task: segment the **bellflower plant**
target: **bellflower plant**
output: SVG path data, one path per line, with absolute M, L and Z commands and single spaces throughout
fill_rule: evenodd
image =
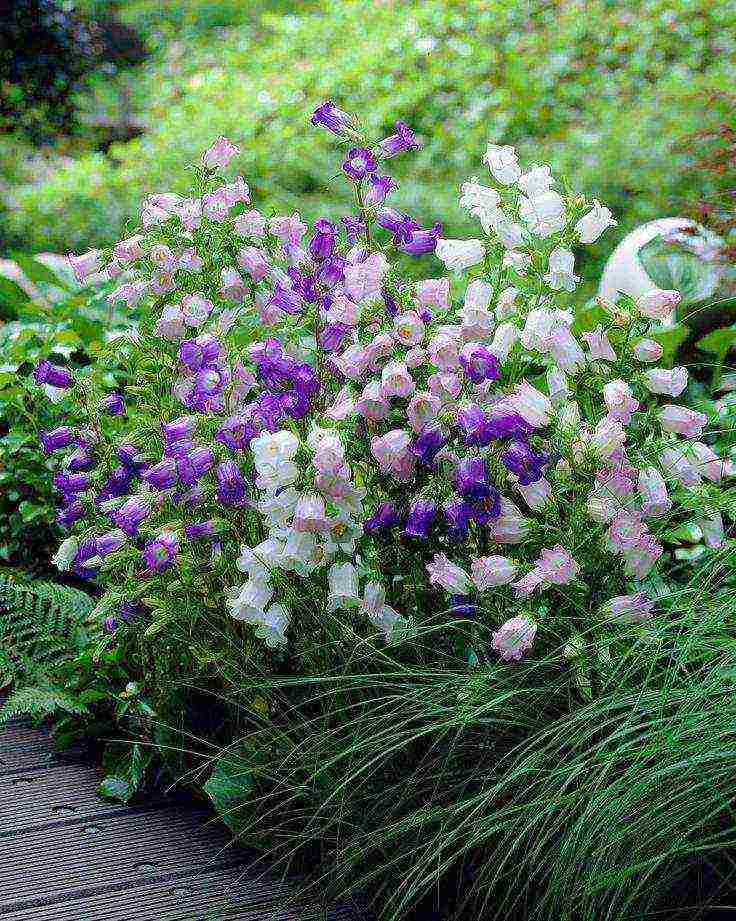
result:
M 105 591 L 99 606 L 105 617 L 139 601 L 157 610 L 226 609 L 259 656 L 301 655 L 308 637 L 410 648 L 426 622 L 445 611 L 449 637 L 461 622 L 472 662 L 499 658 L 509 664 L 555 643 L 580 651 L 584 634 L 598 653 L 616 644 L 622 626 L 642 628 L 666 609 L 668 540 L 675 528 L 693 522 L 716 549 L 725 539 L 722 463 L 708 444 L 707 417 L 675 402 L 687 384 L 687 370 L 660 368 L 656 324 L 678 304 L 676 291 L 651 291 L 640 301 L 599 302 L 596 328 L 579 330 L 570 307 L 577 249 L 595 242 L 615 221 L 609 209 L 574 193 L 544 165 L 521 166 L 514 148 L 490 144 L 483 159 L 489 172 L 462 185 L 459 205 L 479 222 L 472 240 L 446 239 L 439 222 L 424 228 L 390 201 L 397 187 L 387 172 L 390 160 L 420 146 L 412 130 L 400 121 L 389 138 L 367 137 L 357 119 L 328 101 L 316 109 L 311 123 L 343 143 L 342 178 L 353 189 L 354 209 L 337 223 L 322 217 L 309 228 L 298 215 L 266 215 L 252 208 L 246 180 L 224 181 L 221 173 L 240 154 L 235 144 L 220 137 L 196 169 L 192 196 L 158 195 L 145 202 L 136 234 L 100 255 L 101 263 L 126 272 L 110 300 L 139 306 L 143 318 L 126 346 L 130 385 L 124 393 L 97 394 L 62 368 L 38 367 L 37 382 L 80 391 L 75 415 L 41 436 L 44 450 L 64 459 L 56 481 L 60 496 L 59 520 L 78 540 L 69 565 L 81 577 L 95 577 Z M 403 279 L 400 267 L 406 256 L 438 259 L 448 273 L 416 283 Z

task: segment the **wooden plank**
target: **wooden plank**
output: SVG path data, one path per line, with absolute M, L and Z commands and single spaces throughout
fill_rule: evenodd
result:
M 0 777 L 9 774 L 16 774 L 67 764 L 72 764 L 81 760 L 82 754 L 79 750 L 60 753 L 55 752 L 50 746 L 47 751 L 34 746 L 19 745 L 0 749 Z
M 82 764 L 60 764 L 56 766 L 39 768 L 0 776 L 0 837 L 17 833 L 20 829 L 72 819 L 80 820 L 97 816 L 113 814 L 126 808 L 122 805 L 104 801 L 97 796 L 96 789 L 100 779 L 100 773 L 90 766 Z
M 129 921 L 133 919 L 164 921 L 219 921 L 226 918 L 235 921 L 355 921 L 358 916 L 348 907 L 328 909 L 319 906 L 299 904 L 293 897 L 294 888 L 278 879 L 265 879 L 257 883 L 244 876 L 240 868 L 195 875 L 187 875 L 169 882 L 146 882 L 129 889 L 99 894 L 61 903 L 44 905 L 42 918 L 46 921 Z M 3 915 L 11 921 L 40 921 L 39 907 L 29 907 Z
M 57 901 L 108 890 L 113 885 L 121 886 L 149 879 L 165 879 L 177 874 L 215 869 L 240 863 L 245 857 L 229 846 L 229 839 L 223 828 L 210 822 L 211 814 L 200 810 L 183 812 L 179 806 L 133 813 L 126 810 L 115 815 L 24 831 L 0 839 L 0 911 L 34 905 L 42 897 Z

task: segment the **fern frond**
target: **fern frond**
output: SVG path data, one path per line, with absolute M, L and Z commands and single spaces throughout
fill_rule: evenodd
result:
M 21 716 L 26 716 L 36 719 L 42 719 L 60 712 L 75 715 L 84 715 L 90 711 L 75 697 L 53 687 L 30 687 L 13 692 L 0 711 L 0 724 Z
M 83 592 L 77 589 L 44 581 L 30 581 L 21 573 L 0 572 L 0 686 L 6 686 L 22 679 L 34 681 L 48 669 L 57 668 L 59 664 L 72 658 L 85 645 L 87 634 L 84 622 L 93 607 L 93 600 Z

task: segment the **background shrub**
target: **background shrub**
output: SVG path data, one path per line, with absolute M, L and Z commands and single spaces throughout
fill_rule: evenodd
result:
M 508 3 L 497 0 L 416 0 L 375 4 L 349 0 L 295 7 L 280 3 L 162 3 L 134 0 L 119 5 L 120 15 L 146 35 L 158 52 L 139 74 L 134 90 L 135 104 L 148 129 L 140 138 L 110 147 L 108 158 L 92 151 L 54 167 L 44 180 L 13 185 L 15 205 L 5 231 L 32 249 L 80 250 L 119 238 L 144 192 L 179 187 L 188 182 L 182 169 L 219 133 L 234 137 L 246 150 L 246 176 L 259 196 L 266 194 L 274 208 L 298 208 L 311 219 L 332 178 L 326 138 L 304 130 L 304 112 L 326 97 L 361 115 L 371 134 L 384 135 L 397 117 L 413 124 L 423 137 L 425 149 L 401 172 L 401 203 L 425 221 L 434 215 L 446 215 L 448 236 L 463 232 L 462 220 L 450 205 L 460 181 L 479 170 L 473 155 L 489 139 L 518 145 L 523 156 L 547 162 L 616 210 L 620 236 L 640 221 L 678 210 L 680 199 L 694 198 L 693 176 L 681 167 L 691 157 L 685 150 L 672 154 L 672 140 L 701 124 L 704 108 L 694 91 L 715 86 L 726 77 L 736 40 L 728 25 L 728 6 L 704 0 L 662 0 Z M 594 277 L 614 239 L 590 256 L 585 274 Z M 336 211 L 342 204 L 336 190 L 330 196 Z

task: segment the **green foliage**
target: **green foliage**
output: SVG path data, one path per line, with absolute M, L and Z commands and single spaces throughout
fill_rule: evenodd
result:
M 64 423 L 68 410 L 65 404 L 54 405 L 30 379 L 31 370 L 44 358 L 63 363 L 85 375 L 97 376 L 99 382 L 109 387 L 115 385 L 115 376 L 106 370 L 97 371 L 89 365 L 107 339 L 132 322 L 131 314 L 111 310 L 105 301 L 106 286 L 94 292 L 80 291 L 70 278 L 54 272 L 35 260 L 23 258 L 21 265 L 36 287 L 39 295 L 32 300 L 25 293 L 15 301 L 4 297 L 9 289 L 0 282 L 0 313 L 3 306 L 13 310 L 12 319 L 0 328 L 0 551 L 0 560 L 31 570 L 48 570 L 49 557 L 58 541 L 58 531 L 55 525 L 56 497 L 52 488 L 52 464 L 41 449 L 37 433 Z
M 256 787 L 253 768 L 254 750 L 246 744 L 240 743 L 221 751 L 215 760 L 213 769 L 209 778 L 204 785 L 204 790 L 217 812 L 232 829 L 236 830 L 242 827 L 242 810 L 248 803 Z
M 44 182 L 15 186 L 16 208 L 8 229 L 29 248 L 82 249 L 118 239 L 135 215 L 142 193 L 184 187 L 184 168 L 220 133 L 230 136 L 247 152 L 246 178 L 259 196 L 266 192 L 275 208 L 297 208 L 313 219 L 328 188 L 334 214 L 345 205 L 334 185 L 328 139 L 306 129 L 307 110 L 327 98 L 360 115 L 371 136 L 388 134 L 398 117 L 418 129 L 426 146 L 419 156 L 397 166 L 401 183 L 399 204 L 425 221 L 436 218 L 445 221 L 448 237 L 469 229 L 453 207 L 461 181 L 484 170 L 478 153 L 487 141 L 518 144 L 523 157 L 545 161 L 615 209 L 621 235 L 643 219 L 662 216 L 701 190 L 702 179 L 683 169 L 688 155 L 671 151 L 672 140 L 702 123 L 703 109 L 695 91 L 719 84 L 734 48 L 728 5 L 705 0 L 647 0 L 586 3 L 583 15 L 579 4 L 430 0 L 366 5 L 355 0 L 331 3 L 328 15 L 321 4 L 159 3 L 133 0 L 121 5 L 121 15 L 137 27 L 152 32 L 160 53 L 142 73 L 134 94 L 150 129 L 140 138 L 111 148 L 111 159 L 92 152 L 57 167 Z M 584 272 L 594 278 L 612 240 L 596 248 Z
M 31 582 L 14 575 L 0 573 L 0 688 L 7 686 L 26 673 L 35 675 L 57 670 L 61 664 L 69 661 L 88 642 L 84 621 L 92 608 L 92 601 L 88 595 L 74 588 L 41 581 Z M 42 694 L 36 702 L 44 713 L 54 708 L 53 697 L 44 698 Z M 58 709 L 65 709 L 63 701 L 59 698 Z M 27 698 L 27 703 L 33 703 L 33 698 Z M 24 702 L 22 697 L 15 705 Z
M 728 751 L 734 745 L 735 590 L 731 547 L 710 559 L 695 577 L 665 599 L 666 608 L 622 657 L 584 632 L 575 647 L 559 648 L 510 670 L 491 664 L 472 669 L 449 657 L 442 668 L 379 666 L 355 655 L 342 671 L 316 678 L 258 678 L 242 673 L 238 691 L 258 689 L 269 698 L 269 716 L 254 723 L 247 742 L 261 755 L 256 796 L 245 789 L 237 812 L 244 839 L 271 842 L 270 857 L 290 867 L 312 839 L 320 842 L 322 859 L 311 878 L 317 886 L 329 882 L 336 897 L 365 892 L 382 920 L 400 921 L 413 909 L 416 917 L 590 921 L 628 921 L 658 910 L 667 914 L 681 903 L 703 906 L 720 892 L 697 891 L 700 861 L 710 865 L 724 889 L 733 885 L 732 863 L 736 848 L 733 810 L 736 803 Z M 572 695 L 567 672 L 581 676 Z

